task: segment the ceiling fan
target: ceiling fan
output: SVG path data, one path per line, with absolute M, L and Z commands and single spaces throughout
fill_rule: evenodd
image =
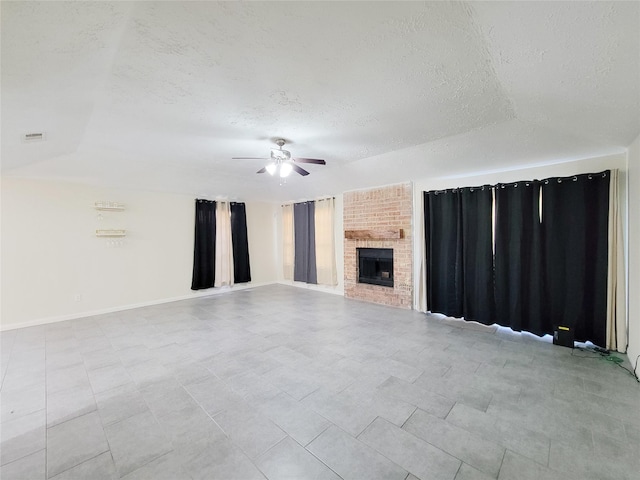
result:
M 278 174 L 281 178 L 285 178 L 290 175 L 293 170 L 303 176 L 309 175 L 310 172 L 300 167 L 297 163 L 306 163 L 311 164 L 326 165 L 325 160 L 321 159 L 303 158 L 299 157 L 293 158 L 288 150 L 282 149 L 286 142 L 284 139 L 276 139 L 275 143 L 279 148 L 277 149 L 273 148 L 270 152 L 270 157 L 234 157 L 231 159 L 245 159 L 270 160 L 270 163 L 256 172 L 258 174 L 268 172 L 271 176 Z

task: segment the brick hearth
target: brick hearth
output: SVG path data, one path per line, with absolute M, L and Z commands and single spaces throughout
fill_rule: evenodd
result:
M 365 301 L 410 309 L 412 305 L 412 220 L 412 188 L 410 182 L 367 190 L 344 193 L 344 231 L 362 231 L 367 230 L 385 232 L 385 231 L 402 229 L 402 238 L 378 240 L 366 239 L 344 239 L 344 281 L 346 297 Z M 394 288 L 358 283 L 357 260 L 356 248 L 392 248 L 394 252 Z

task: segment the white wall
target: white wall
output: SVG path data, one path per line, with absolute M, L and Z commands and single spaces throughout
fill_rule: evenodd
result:
M 2 178 L 2 262 L 1 266 L 2 284 L 1 328 L 5 329 L 88 315 L 94 313 L 218 292 L 213 289 L 196 293 L 190 290 L 193 258 L 194 198 L 190 196 L 106 189 L 58 182 Z M 269 204 L 247 203 L 247 218 L 252 278 L 248 286 L 275 281 L 273 214 L 276 206 Z M 121 239 L 96 238 L 95 229 L 123 228 L 128 231 L 122 246 L 110 246 L 109 241 Z M 127 209 L 122 212 L 99 212 L 93 208 L 94 202 L 101 200 L 123 202 Z
M 317 285 L 308 284 L 303 282 L 296 282 L 284 280 L 283 263 L 282 220 L 282 210 L 279 204 L 277 207 L 277 212 L 275 216 L 276 241 L 278 246 L 276 250 L 276 262 L 277 278 L 279 283 L 320 291 L 342 295 L 344 295 L 344 249 L 343 226 L 343 195 L 335 195 L 335 218 L 334 231 L 336 260 L 337 280 L 337 285 L 333 286 Z M 296 200 L 296 202 L 301 201 L 305 200 Z
M 629 327 L 629 341 L 628 356 L 633 366 L 640 353 L 640 134 L 629 147 L 628 152 L 628 196 L 629 200 L 628 223 L 628 283 L 629 301 L 628 305 Z

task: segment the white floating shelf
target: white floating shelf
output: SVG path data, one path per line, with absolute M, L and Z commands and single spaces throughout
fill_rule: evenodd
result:
M 96 230 L 96 236 L 99 237 L 122 237 L 126 236 L 126 230 L 122 229 L 104 229 L 100 230 Z
M 94 203 L 94 208 L 98 210 L 115 211 L 124 211 L 125 209 L 125 205 L 121 203 L 115 202 L 110 202 L 100 201 Z

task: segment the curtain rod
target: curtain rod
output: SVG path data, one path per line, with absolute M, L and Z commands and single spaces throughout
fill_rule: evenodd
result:
M 289 203 L 281 204 L 281 207 L 288 205 L 292 205 L 296 204 L 312 202 L 326 200 L 331 199 L 335 200 L 335 196 L 330 196 L 332 197 L 326 197 L 318 198 L 313 200 L 309 200 L 294 202 Z
M 540 180 L 536 179 L 532 180 L 524 180 L 513 182 L 498 183 L 495 185 L 488 185 L 468 187 L 460 187 L 438 190 L 427 191 L 426 194 L 434 194 L 436 195 L 444 193 L 448 191 L 456 192 L 459 190 L 469 189 L 470 191 L 479 190 L 483 190 L 486 188 L 492 189 L 510 187 L 516 187 L 520 184 L 524 184 L 526 186 L 530 186 L 530 184 L 538 182 L 547 185 L 552 181 L 556 180 L 558 184 L 564 181 L 577 181 L 579 177 L 585 177 L 590 180 L 594 178 L 606 178 L 610 170 L 605 171 L 596 173 L 580 174 L 563 177 L 551 177 Z

